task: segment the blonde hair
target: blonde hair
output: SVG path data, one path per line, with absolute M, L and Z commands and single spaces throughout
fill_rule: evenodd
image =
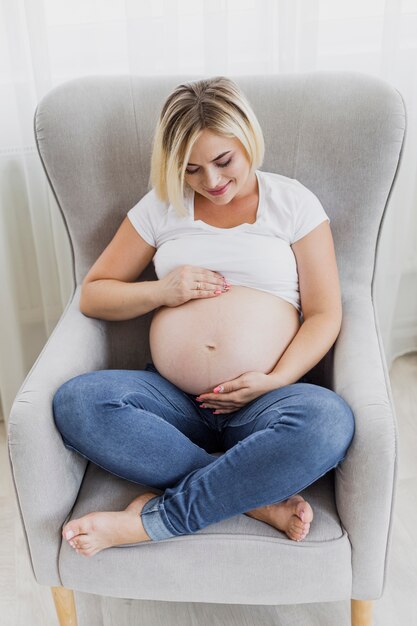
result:
M 179 217 L 188 215 L 184 202 L 185 171 L 194 144 L 205 128 L 224 137 L 235 137 L 240 141 L 248 156 L 251 167 L 251 173 L 263 163 L 265 148 L 262 130 L 250 104 L 237 85 L 229 78 L 221 76 L 179 84 L 168 97 L 162 108 L 154 135 L 151 161 L 150 184 L 162 201 L 171 203 Z

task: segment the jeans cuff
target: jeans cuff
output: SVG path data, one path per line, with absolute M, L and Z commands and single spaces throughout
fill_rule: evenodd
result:
M 162 518 L 160 504 L 162 500 L 162 496 L 157 496 L 147 501 L 143 507 L 141 513 L 141 520 L 144 528 L 151 540 L 155 541 L 167 539 L 178 535 L 168 529 Z

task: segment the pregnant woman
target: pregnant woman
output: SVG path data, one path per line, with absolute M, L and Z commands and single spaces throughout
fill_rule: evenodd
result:
M 54 418 L 65 446 L 118 476 L 145 486 L 148 490 L 134 499 L 124 511 L 92 512 L 63 526 L 63 536 L 80 555 L 89 557 L 110 546 L 162 540 L 196 532 L 213 523 L 242 513 L 272 525 L 297 542 L 307 537 L 313 518 L 312 506 L 298 493 L 343 461 L 354 434 L 354 415 L 345 401 L 332 390 L 306 382 L 306 374 L 328 352 L 340 332 L 342 311 L 338 271 L 329 220 L 318 198 L 298 180 L 259 169 L 264 159 L 264 142 L 261 127 L 247 99 L 234 82 L 223 76 L 178 85 L 164 103 L 155 132 L 151 165 L 151 190 L 130 210 L 115 235 L 84 279 L 79 309 L 87 316 L 108 320 L 126 320 L 154 311 L 149 338 L 152 361 L 142 370 L 103 370 L 84 373 L 63 383 L 53 397 Z M 136 282 L 152 259 L 158 280 Z

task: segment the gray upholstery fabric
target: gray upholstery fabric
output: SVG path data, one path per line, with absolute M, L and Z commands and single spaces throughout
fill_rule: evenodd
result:
M 292 604 L 300 601 L 300 588 L 303 589 L 303 602 L 337 601 L 350 596 L 351 584 L 350 546 L 347 534 L 341 527 L 334 501 L 333 472 L 330 472 L 301 494 L 306 494 L 315 512 L 315 522 L 312 526 L 307 541 L 293 542 L 283 533 L 266 524 L 242 514 L 207 527 L 190 536 L 182 536 L 152 544 L 116 547 L 102 551 L 99 566 L 93 559 L 81 558 L 64 541 L 59 556 L 59 569 L 64 586 L 103 595 L 158 600 L 247 604 Z M 77 518 L 94 510 L 122 510 L 139 493 L 146 491 L 145 487 L 139 489 L 137 484 L 118 478 L 90 463 L 74 509 L 71 513 L 71 518 Z
M 406 123 L 405 105 L 399 92 L 380 79 L 355 72 L 317 72 L 304 74 L 233 77 L 249 98 L 264 130 L 267 154 L 262 169 L 297 178 L 318 196 L 331 220 L 343 295 L 343 325 L 335 346 L 310 373 L 311 381 L 332 388 L 352 406 L 356 422 L 355 438 L 342 465 L 306 489 L 316 515 L 308 539 L 298 544 L 266 524 L 241 514 L 193 534 L 161 542 L 108 549 L 89 559 L 79 557 L 60 541 L 62 524 L 93 510 L 122 509 L 141 488 L 112 475 L 65 448 L 53 422 L 51 400 L 59 384 L 80 373 L 103 368 L 142 368 L 150 358 L 148 334 L 152 313 L 123 323 L 89 319 L 78 311 L 81 280 L 114 234 L 127 212 L 148 190 L 151 142 L 157 116 L 164 99 L 178 83 L 201 76 L 140 77 L 130 76 L 83 77 L 57 86 L 38 104 L 34 121 L 39 154 L 67 226 L 73 250 L 76 289 L 59 322 L 18 393 L 9 418 L 9 451 L 16 492 L 36 581 L 45 585 L 62 585 L 84 592 L 132 599 L 275 605 L 379 598 L 383 591 L 390 542 L 397 461 L 397 433 L 391 390 L 373 303 L 372 286 L 380 228 L 401 155 Z M 139 280 L 157 279 L 151 263 Z

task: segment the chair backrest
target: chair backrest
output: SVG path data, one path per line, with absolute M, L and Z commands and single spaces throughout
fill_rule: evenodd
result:
M 241 88 L 251 103 L 263 129 L 266 147 L 265 159 L 261 169 L 280 173 L 299 180 L 316 194 L 330 217 L 341 282 L 343 300 L 360 297 L 370 298 L 380 227 L 397 170 L 403 144 L 406 120 L 405 105 L 401 93 L 381 79 L 356 72 L 317 71 L 313 73 L 231 77 Z M 68 230 L 73 252 L 75 284 L 79 285 L 93 263 L 112 238 L 127 212 L 149 189 L 148 185 L 153 134 L 159 113 L 166 97 L 179 83 L 203 77 L 186 75 L 151 77 L 121 75 L 84 77 L 69 81 L 54 88 L 39 102 L 35 114 L 35 134 L 39 153 Z M 112 367 L 141 368 L 149 358 L 148 333 L 152 313 L 135 320 L 109 323 L 111 357 Z M 151 263 L 138 280 L 155 280 L 156 276 Z M 322 384 L 329 384 L 320 363 L 315 369 Z M 138 344 L 132 346 L 132 332 L 138 333 Z

